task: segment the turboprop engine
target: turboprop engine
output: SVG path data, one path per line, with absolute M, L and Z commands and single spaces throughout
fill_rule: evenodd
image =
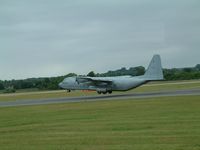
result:
M 85 83 L 89 81 L 86 79 L 81 78 L 77 77 L 76 76 L 76 81 L 79 85 L 79 83 Z

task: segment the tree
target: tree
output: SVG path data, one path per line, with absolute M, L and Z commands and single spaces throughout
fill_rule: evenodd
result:
M 95 77 L 95 75 L 94 71 L 92 71 L 88 73 L 87 76 L 91 77 Z
M 194 67 L 199 71 L 200 71 L 200 64 L 198 64 Z
M 3 84 L 1 82 L 0 84 L 0 90 L 4 90 L 5 89 Z

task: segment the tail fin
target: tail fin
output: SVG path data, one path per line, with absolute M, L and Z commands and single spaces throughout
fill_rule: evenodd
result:
M 162 80 L 164 79 L 163 74 L 162 68 L 160 55 L 154 55 L 152 59 L 148 68 L 143 76 L 143 78 L 145 78 L 147 80 L 151 81 L 158 80 Z

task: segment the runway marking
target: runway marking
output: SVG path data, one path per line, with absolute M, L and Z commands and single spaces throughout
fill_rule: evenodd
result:
M 119 100 L 128 99 L 139 99 L 144 98 L 163 97 L 177 96 L 196 95 L 200 95 L 200 89 L 193 89 L 191 90 L 187 90 L 169 91 L 156 92 L 140 93 L 131 93 L 111 95 L 95 96 L 74 97 L 68 97 L 53 99 L 54 98 L 50 99 L 30 100 L 21 100 L 5 102 L 0 102 L 0 107 L 4 107 L 21 106 L 40 105 L 50 104 L 63 103 L 81 102 L 88 101 L 95 101 L 106 100 L 110 100 L 121 99 Z

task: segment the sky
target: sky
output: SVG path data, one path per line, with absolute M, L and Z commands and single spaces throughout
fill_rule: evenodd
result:
M 101 73 L 125 67 L 130 67 L 141 66 L 147 67 L 151 59 L 154 54 L 160 54 L 162 59 L 163 68 L 187 67 L 194 66 L 200 62 L 200 0 L 101 0 L 0 0 L 0 80 L 21 79 L 35 77 L 47 77 L 64 75 L 73 72 L 79 74 L 86 74 L 90 71 Z

